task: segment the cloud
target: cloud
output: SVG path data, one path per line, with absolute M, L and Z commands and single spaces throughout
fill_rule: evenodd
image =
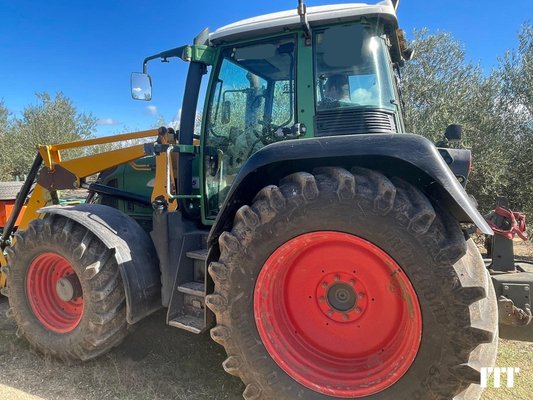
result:
M 96 121 L 96 125 L 102 126 L 106 126 L 119 125 L 120 123 L 120 122 L 114 119 L 110 118 L 101 118 L 103 119 L 99 119 Z
M 158 111 L 156 106 L 154 105 L 150 105 L 146 107 L 146 109 L 150 115 L 157 115 Z
M 351 92 L 351 102 L 359 104 L 368 105 L 374 105 L 379 104 L 379 94 L 375 85 L 370 88 L 358 88 Z

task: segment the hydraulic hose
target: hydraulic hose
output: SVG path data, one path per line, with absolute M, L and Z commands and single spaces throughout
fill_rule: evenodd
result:
M 13 232 L 15 224 L 24 205 L 26 199 L 35 181 L 43 161 L 41 154 L 37 153 L 26 180 L 16 198 L 13 209 L 5 226 L 0 239 L 0 247 L 2 251 L 7 247 L 9 238 Z

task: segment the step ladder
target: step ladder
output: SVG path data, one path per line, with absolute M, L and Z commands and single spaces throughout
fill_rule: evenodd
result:
M 207 268 L 206 263 L 208 252 L 207 248 L 203 248 L 194 250 L 189 250 L 182 248 L 178 272 L 171 299 L 167 316 L 167 321 L 168 325 L 198 334 L 204 332 L 214 326 L 214 316 L 210 310 L 205 306 L 205 298 L 207 293 L 207 289 L 206 285 L 210 282 L 206 277 Z

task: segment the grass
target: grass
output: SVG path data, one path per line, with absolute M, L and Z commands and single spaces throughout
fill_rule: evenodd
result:
M 500 340 L 497 364 L 498 367 L 516 367 L 520 368 L 520 373 L 515 376 L 515 384 L 513 388 L 506 388 L 506 379 L 502 379 L 502 388 L 493 388 L 489 380 L 489 387 L 482 396 L 482 400 L 529 400 L 533 399 L 533 343 L 529 343 L 513 341 Z
M 242 400 L 241 394 L 244 388 L 240 380 L 225 373 L 221 366 L 225 356 L 223 348 L 213 342 L 208 335 L 198 336 L 166 326 L 164 322 L 165 313 L 158 312 L 140 323 L 118 348 L 94 361 L 78 365 L 65 365 L 32 352 L 24 340 L 16 337 L 14 323 L 4 318 L 0 319 L 0 399 L 32 400 L 41 398 L 48 400 L 138 400 L 155 399 L 198 400 Z M 0 297 L 0 314 L 4 315 L 7 308 L 7 299 Z

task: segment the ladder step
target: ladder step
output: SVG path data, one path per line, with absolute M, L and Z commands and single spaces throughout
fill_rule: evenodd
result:
M 198 250 L 190 251 L 186 253 L 187 257 L 193 259 L 205 261 L 207 258 L 208 250 L 206 249 L 200 249 Z
M 181 315 L 168 322 L 170 326 L 186 330 L 190 332 L 198 334 L 203 332 L 205 328 L 205 324 L 203 318 L 198 318 L 193 316 L 187 315 Z
M 204 284 L 205 283 L 197 282 L 189 282 L 178 286 L 178 291 L 182 293 L 188 294 L 200 297 L 205 297 Z

